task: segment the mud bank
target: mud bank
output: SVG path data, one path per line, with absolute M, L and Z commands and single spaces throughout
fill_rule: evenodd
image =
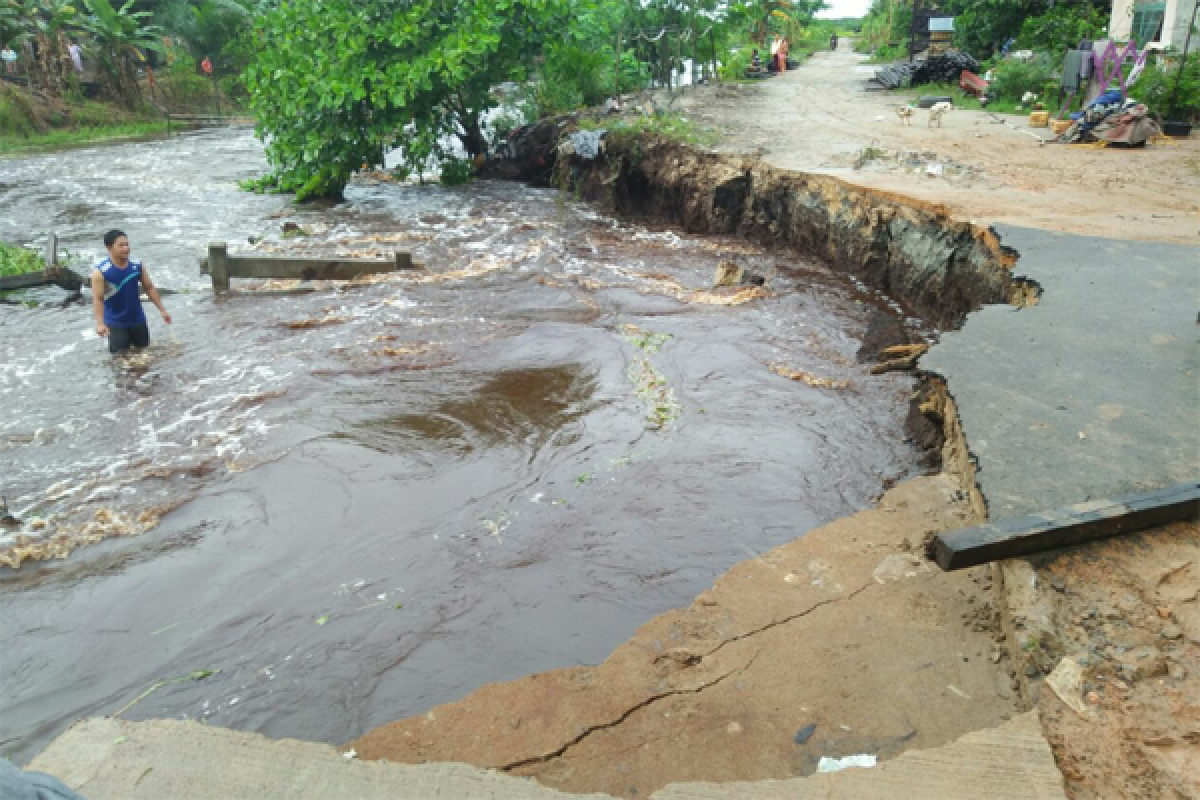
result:
M 516 158 L 498 169 L 508 177 L 569 189 L 615 214 L 677 226 L 690 233 L 737 234 L 761 243 L 792 248 L 876 289 L 885 290 L 943 329 L 957 327 L 969 312 L 991 303 L 1026 305 L 1036 301 L 1038 287 L 1013 275 L 1016 253 L 1002 245 L 994 232 L 953 218 L 947 208 L 886 192 L 852 185 L 833 177 L 780 170 L 750 158 L 705 152 L 654 136 L 607 135 L 601 155 L 589 161 L 577 155 L 560 155 L 552 134 L 562 123 L 542 123 L 514 146 Z

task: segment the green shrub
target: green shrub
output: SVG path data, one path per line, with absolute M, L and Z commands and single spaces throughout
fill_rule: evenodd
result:
M 752 59 L 752 46 L 746 45 L 734 50 L 730 50 L 721 61 L 720 72 L 721 78 L 727 80 L 737 80 L 744 77 Z M 765 67 L 765 59 L 761 59 Z
M 1176 84 L 1180 72 L 1177 58 L 1171 68 L 1163 69 L 1156 65 L 1148 65 L 1129 91 L 1129 96 L 1145 104 L 1151 112 L 1163 119 L 1183 121 L 1195 121 L 1200 115 L 1200 60 L 1192 58 L 1188 63 L 1176 91 Z
M 171 63 L 167 66 L 158 82 L 163 97 L 168 105 L 178 108 L 186 108 L 211 104 L 214 98 L 212 80 L 199 73 L 195 59 L 186 51 L 181 49 L 173 49 L 171 53 Z
M 534 89 L 534 99 L 538 118 L 543 118 L 572 111 L 584 105 L 584 96 L 577 86 L 570 82 L 564 82 L 552 81 L 544 78 Z
M 25 137 L 42 132 L 47 128 L 44 122 L 40 119 L 27 94 L 15 88 L 0 87 L 0 135 L 14 135 Z
M 472 176 L 472 168 L 470 160 L 451 157 L 443 160 L 441 164 L 439 181 L 444 186 L 456 186 L 464 184 L 470 181 Z
M 1006 59 L 995 65 L 993 69 L 994 76 L 990 88 L 998 98 L 1019 102 L 1026 91 L 1041 95 L 1047 82 L 1058 86 L 1060 70 L 1051 57 L 1045 54 L 1036 54 L 1032 59 L 1025 61 Z
M 8 276 L 17 275 L 44 269 L 44 262 L 38 254 L 27 248 L 0 241 L 0 276 Z

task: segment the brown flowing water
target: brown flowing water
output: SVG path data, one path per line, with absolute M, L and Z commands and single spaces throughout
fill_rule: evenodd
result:
M 313 210 L 237 190 L 235 182 L 264 169 L 261 147 L 248 132 L 227 130 L 0 161 L 0 238 L 29 243 L 53 229 L 79 262 L 100 256 L 103 231 L 122 227 L 159 285 L 180 291 L 165 300 L 176 321 L 168 330 L 147 305 L 154 343 L 134 358 L 113 360 L 93 333 L 87 305 L 0 306 L 0 488 L 22 527 L 0 531 L 0 556 L 20 567 L 0 566 L 0 754 L 23 763 L 78 717 L 123 712 L 125 718 L 184 717 L 276 736 L 339 742 L 493 682 L 555 667 L 597 663 L 651 616 L 686 604 L 730 566 L 870 504 L 884 486 L 917 468 L 902 427 L 913 380 L 901 375 L 871 376 L 855 358 L 869 319 L 884 313 L 913 328 L 897 305 L 810 263 L 728 239 L 683 236 L 613 220 L 556 192 L 488 182 L 454 190 L 360 181 L 340 205 Z M 382 255 L 408 249 L 431 270 L 289 295 L 252 292 L 215 300 L 196 264 L 214 238 L 241 250 Z M 768 294 L 739 305 L 702 290 L 726 257 L 770 277 Z M 284 241 L 282 222 L 295 221 L 312 235 Z M 773 367 L 809 377 L 789 381 Z

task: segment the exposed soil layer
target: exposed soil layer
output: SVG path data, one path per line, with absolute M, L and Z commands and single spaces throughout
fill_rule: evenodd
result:
M 1200 798 L 1200 524 L 1184 523 L 1073 548 L 1028 562 L 1017 561 L 1004 564 L 1004 626 L 1009 635 L 1015 669 L 1014 688 L 1037 705 L 1072 800 L 1160 800 L 1164 798 Z M 1082 681 L 1069 691 L 1053 690 L 1047 677 L 1066 658 L 1082 667 Z
M 711 153 L 652 136 L 608 136 L 602 156 L 588 162 L 576 156 L 560 159 L 552 178 L 545 169 L 556 157 L 554 133 L 563 131 L 563 122 L 550 120 L 532 128 L 514 145 L 519 160 L 507 168 L 511 176 L 535 182 L 554 180 L 614 213 L 681 227 L 688 232 L 740 235 L 776 246 L 791 247 L 877 289 L 887 291 L 941 327 L 957 327 L 968 312 L 988 303 L 1027 303 L 1036 298 L 1036 288 L 1012 276 L 1015 253 L 1005 249 L 991 231 L 954 219 L 944 207 L 849 184 L 839 178 L 790 172 L 769 167 L 757 159 Z

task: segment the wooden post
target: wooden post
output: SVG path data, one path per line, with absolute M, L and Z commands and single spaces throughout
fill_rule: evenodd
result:
M 223 291 L 229 291 L 230 287 L 227 260 L 228 256 L 226 242 L 210 242 L 209 247 L 209 268 L 214 292 L 219 293 Z
M 44 259 L 46 270 L 53 270 L 57 265 L 57 252 L 58 238 L 56 233 L 50 233 L 47 238 Z
M 403 252 L 395 252 L 395 266 L 397 270 L 409 270 L 413 269 L 413 262 L 411 253 Z
M 615 101 L 619 104 L 620 90 L 619 83 L 620 79 L 622 34 L 619 28 L 616 34 L 615 55 L 614 80 L 614 89 L 613 93 Z

